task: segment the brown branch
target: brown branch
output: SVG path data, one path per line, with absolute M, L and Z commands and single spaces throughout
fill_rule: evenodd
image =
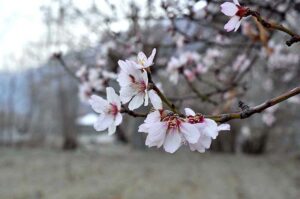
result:
M 148 114 L 138 113 L 137 113 L 128 109 L 124 106 L 122 104 L 122 108 L 120 112 L 123 113 L 125 113 L 133 117 L 144 117 L 144 119 L 147 115 Z
M 256 18 L 258 22 L 262 24 L 265 28 L 270 29 L 277 30 L 285 33 L 291 36 L 290 40 L 286 41 L 286 45 L 290 46 L 294 44 L 295 43 L 300 42 L 300 35 L 294 32 L 288 28 L 284 26 L 281 24 L 273 23 L 266 20 L 262 18 L 259 12 L 248 9 L 246 16 L 252 16 Z
M 243 119 L 248 118 L 254 114 L 259 113 L 260 113 L 266 109 L 284 101 L 287 100 L 287 99 L 297 95 L 300 94 L 300 86 L 299 86 L 279 96 L 264 102 L 264 103 L 261 104 L 254 107 L 252 107 L 236 113 L 230 113 L 218 115 L 208 115 L 204 117 L 209 118 L 221 123 L 227 122 L 227 121 L 235 119 Z

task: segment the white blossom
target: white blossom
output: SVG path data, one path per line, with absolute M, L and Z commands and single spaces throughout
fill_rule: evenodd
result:
M 107 96 L 107 100 L 103 99 L 103 98 L 96 95 L 92 95 L 89 101 L 89 102 L 92 107 L 94 111 L 100 114 L 97 120 L 94 124 L 94 128 L 98 131 L 102 131 L 106 129 L 108 129 L 108 134 L 110 135 L 114 134 L 116 130 L 116 126 L 120 125 L 122 121 L 122 114 L 120 113 L 121 109 L 121 104 L 119 96 L 115 93 L 114 89 L 110 87 L 107 87 L 106 90 Z
M 221 5 L 221 12 L 226 15 L 232 18 L 225 24 L 224 28 L 227 32 L 234 31 L 232 30 L 237 31 L 241 24 L 241 22 L 247 11 L 247 9 L 241 6 L 240 5 L 238 1 L 239 0 L 233 0 L 233 3 L 230 2 L 226 2 Z
M 138 53 L 137 62 L 135 65 L 137 68 L 138 69 L 144 69 L 150 67 L 152 64 L 153 66 L 153 61 L 156 53 L 156 49 L 154 48 L 152 51 L 151 55 L 147 58 L 147 56 L 142 52 L 140 52 Z
M 223 124 L 219 125 L 213 120 L 206 118 L 205 118 L 201 115 L 196 114 L 192 109 L 186 107 L 185 112 L 187 116 L 187 121 L 192 124 L 197 128 L 200 133 L 199 140 L 195 143 L 189 143 L 190 149 L 193 151 L 203 152 L 210 147 L 212 140 L 212 139 L 216 139 L 220 131 L 226 130 L 230 130 L 230 125 L 228 124 Z
M 161 111 L 156 111 L 149 114 L 148 115 L 144 122 L 139 128 L 139 132 L 147 133 L 146 143 L 145 144 L 149 147 L 157 146 L 158 148 L 162 146 L 166 152 L 173 153 L 179 149 L 181 145 L 185 143 L 194 144 L 199 140 L 200 134 L 197 128 L 193 125 L 187 122 L 182 118 L 177 115 L 172 114 L 170 115 L 166 115 Z
M 123 103 L 129 103 L 128 108 L 132 110 L 139 108 L 143 104 L 147 107 L 149 98 L 151 102 L 155 109 L 162 109 L 162 102 L 160 98 L 154 90 L 149 90 L 148 85 L 148 77 L 146 71 L 140 70 L 135 68 L 136 63 L 127 60 L 125 61 L 119 60 L 118 64 L 122 68 L 118 76 L 117 80 L 119 83 L 121 88 L 120 91 L 120 98 Z

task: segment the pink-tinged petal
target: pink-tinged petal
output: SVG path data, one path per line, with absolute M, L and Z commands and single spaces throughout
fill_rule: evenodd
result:
M 148 92 L 150 100 L 153 106 L 156 110 L 158 110 L 162 109 L 162 101 L 161 99 L 156 92 L 157 91 L 151 90 Z
M 108 102 L 101 97 L 100 97 L 96 95 L 92 95 L 89 100 L 89 102 L 93 110 L 98 113 L 104 113 L 108 106 Z
M 230 131 L 230 125 L 228 124 L 222 124 L 218 126 L 218 131 Z
M 238 0 L 233 0 L 233 1 L 236 5 L 240 5 Z
M 108 128 L 108 135 L 113 135 L 116 131 L 116 126 L 113 122 Z
M 225 24 L 224 29 L 228 32 L 233 31 L 238 23 L 239 23 L 240 17 L 236 16 L 234 16 L 228 21 L 229 22 Z
M 150 56 L 147 60 L 146 65 L 145 63 L 146 67 L 147 67 L 151 66 L 153 63 L 154 58 L 156 53 L 156 49 L 155 47 L 152 51 L 152 52 Z
M 120 101 L 120 97 L 116 94 L 115 90 L 111 87 L 107 87 L 106 89 L 107 97 L 108 102 L 113 104 L 117 106 L 119 109 L 121 105 Z
M 180 131 L 183 133 L 184 137 L 188 142 L 193 144 L 197 143 L 198 140 L 200 136 L 200 131 L 197 129 L 195 125 L 187 123 L 182 123 L 180 127 Z
M 198 144 L 191 144 L 189 145 L 191 150 L 192 151 L 196 151 L 196 150 L 201 153 L 204 153 L 206 149 L 205 148 L 205 147 L 200 144 L 196 143 Z
M 177 151 L 181 145 L 182 143 L 182 139 L 178 131 L 176 130 L 169 130 L 171 131 L 167 133 L 165 140 L 163 146 L 164 144 L 164 148 L 166 152 L 173 153 Z
M 117 113 L 116 117 L 115 115 L 115 120 L 114 124 L 117 126 L 121 124 L 122 122 L 122 114 L 121 113 Z
M 240 19 L 236 25 L 234 31 L 235 33 L 239 28 L 241 24 L 242 20 L 243 19 Z
M 144 100 L 144 95 L 145 97 L 144 93 L 140 93 L 138 94 L 134 97 L 133 98 L 130 102 L 128 107 L 130 110 L 134 110 L 138 108 L 143 104 Z
M 229 2 L 226 2 L 222 4 L 221 7 L 221 12 L 226 15 L 231 17 L 235 15 L 238 11 L 238 7 L 233 3 Z
M 185 109 L 185 114 L 188 116 L 195 116 L 196 115 L 194 111 L 193 110 L 189 108 L 185 108 L 184 111 Z
M 96 131 L 102 131 L 108 128 L 113 122 L 113 117 L 110 115 L 101 114 L 98 118 L 96 122 L 94 123 L 94 127 Z

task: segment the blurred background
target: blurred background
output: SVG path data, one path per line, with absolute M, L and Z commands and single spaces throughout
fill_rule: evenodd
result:
M 105 97 L 105 87 L 111 86 L 119 90 L 116 80 L 119 59 L 135 59 L 138 52 L 142 51 L 149 55 L 154 47 L 158 50 L 152 67 L 154 80 L 179 108 L 190 107 L 204 114 L 213 114 L 240 111 L 241 102 L 252 107 L 299 85 L 300 75 L 300 45 L 286 46 L 284 42 L 290 38 L 282 33 L 267 31 L 253 19 L 244 20 L 240 29 L 233 33 L 228 33 L 222 28 L 229 18 L 220 12 L 220 5 L 225 1 L 215 0 L 50 0 L 10 1 L 0 0 L 0 199 L 70 198 L 113 199 L 156 198 L 257 199 L 296 199 L 300 198 L 300 97 L 296 96 L 249 119 L 229 122 L 232 128 L 230 132 L 222 133 L 213 141 L 211 149 L 204 154 L 189 151 L 185 146 L 172 156 L 157 148 L 149 149 L 144 146 L 145 135 L 137 132 L 138 126 L 143 122 L 143 118 L 132 118 L 126 115 L 115 136 L 106 136 L 107 132 L 97 132 L 92 128 L 97 116 L 87 103 L 89 96 L 95 94 Z M 250 0 L 239 2 L 260 12 L 266 19 L 284 24 L 299 34 L 300 0 Z M 176 67 L 175 59 L 186 60 L 182 65 Z M 149 108 L 143 107 L 136 112 L 148 112 Z

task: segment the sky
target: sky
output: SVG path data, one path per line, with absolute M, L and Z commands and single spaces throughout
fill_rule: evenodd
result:
M 20 64 L 15 60 L 19 60 L 22 56 L 24 48 L 30 43 L 41 41 L 41 38 L 45 36 L 47 30 L 43 22 L 43 14 L 40 8 L 44 5 L 48 5 L 52 0 L 0 0 L 0 70 L 16 70 L 20 69 Z M 106 11 L 105 6 L 104 0 L 72 0 L 74 4 L 83 9 L 88 8 L 92 1 L 95 1 L 104 13 Z M 124 9 L 124 7 L 126 0 L 111 0 L 109 1 L 119 5 L 120 9 Z M 112 29 L 123 27 L 127 27 L 125 23 L 119 20 L 118 24 L 112 24 Z M 141 7 L 145 7 L 145 1 L 139 0 L 134 1 L 139 4 Z M 160 1 L 156 0 L 156 7 L 160 5 Z M 202 7 L 205 2 L 201 2 L 199 5 Z M 79 27 L 78 29 L 78 33 L 83 29 Z
M 23 48 L 27 43 L 32 42 L 38 41 L 44 32 L 44 26 L 42 20 L 42 13 L 40 10 L 41 5 L 48 2 L 45 0 L 29 0 L 25 1 L 15 0 L 0 0 L 0 70 L 3 69 L 10 70 L 12 66 L 10 61 L 13 57 L 17 59 L 21 56 Z

